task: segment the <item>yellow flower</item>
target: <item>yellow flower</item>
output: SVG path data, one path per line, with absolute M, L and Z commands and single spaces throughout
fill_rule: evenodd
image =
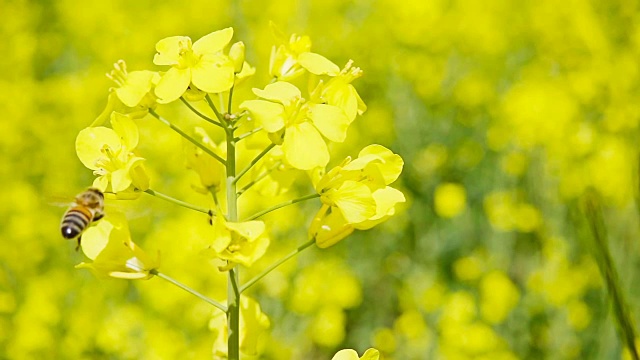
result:
M 258 124 L 268 132 L 273 143 L 281 145 L 287 162 L 292 166 L 298 169 L 306 170 L 327 165 L 330 157 L 327 146 L 322 136 L 334 142 L 344 142 L 349 124 L 349 120 L 343 110 L 336 106 L 309 102 L 302 98 L 300 90 L 295 86 L 286 82 L 277 82 L 266 86 L 264 90 L 254 88 L 253 92 L 262 99 L 245 101 L 240 104 L 240 109 L 249 111 Z
M 152 90 L 155 85 L 159 80 L 160 76 L 157 72 L 147 71 L 136 71 L 128 72 L 124 60 L 120 60 L 114 64 L 114 70 L 107 74 L 108 78 L 115 82 L 118 85 L 109 89 L 109 92 L 107 105 L 101 114 L 97 117 L 92 126 L 102 125 L 111 115 L 114 111 L 122 114 L 126 114 L 135 119 L 144 117 L 148 112 L 148 108 L 155 108 L 157 99 Z
M 148 189 L 149 185 L 149 178 L 143 166 L 144 158 L 136 156 L 133 152 L 138 143 L 138 130 L 137 126 L 130 117 L 114 112 L 111 116 L 112 129 L 104 127 L 91 127 L 81 130 L 76 139 L 76 152 L 81 162 L 97 176 L 92 185 L 103 192 L 120 193 L 124 196 Z
M 211 93 L 219 93 L 230 89 L 234 82 L 234 62 L 226 55 L 222 51 L 230 41 L 233 35 L 233 28 L 226 28 L 206 35 L 193 43 L 189 37 L 183 36 L 174 36 L 160 40 L 156 45 L 157 53 L 154 58 L 154 64 L 172 66 L 160 79 L 155 89 L 155 94 L 160 98 L 162 103 L 167 103 L 180 98 L 191 84 L 203 91 Z
M 314 238 L 319 247 L 324 248 L 334 244 L 350 234 L 355 229 L 368 229 L 384 221 L 395 213 L 395 204 L 405 201 L 404 195 L 398 190 L 387 185 L 396 180 L 402 170 L 403 162 L 401 157 L 380 145 L 370 145 L 362 150 L 357 159 L 352 161 L 349 157 L 340 165 L 335 167 L 322 176 L 317 176 L 314 180 L 316 191 L 321 195 L 322 207 L 313 219 L 309 232 L 310 238 Z
M 232 61 L 234 65 L 234 73 L 240 73 L 244 67 L 245 59 L 245 47 L 244 42 L 241 41 L 234 43 L 231 47 L 229 51 L 229 57 Z
M 303 74 L 305 70 L 316 75 L 327 75 L 334 76 L 338 74 L 340 70 L 338 66 L 323 56 L 310 51 L 311 47 L 311 39 L 307 36 L 299 36 L 293 33 L 287 42 L 285 35 L 278 30 L 273 23 L 270 23 L 273 33 L 280 45 L 278 46 L 273 46 L 270 59 L 269 70 L 270 75 L 278 80 L 289 81 L 294 79 Z
M 220 268 L 221 272 L 231 269 L 235 264 L 241 264 L 248 267 L 252 265 L 255 261 L 264 255 L 269 244 L 269 239 L 265 232 L 265 224 L 261 221 L 235 222 L 227 222 L 223 216 L 217 216 L 213 225 L 214 231 L 214 239 L 210 248 L 215 252 L 218 258 L 227 261 L 227 265 Z
M 370 348 L 366 350 L 362 357 L 359 357 L 357 352 L 352 349 L 345 349 L 341 350 L 332 357 L 332 360 L 377 360 L 380 358 L 380 354 L 378 350 L 374 348 Z
M 213 188 L 218 189 L 220 186 L 225 173 L 225 169 L 224 165 L 210 155 L 206 154 L 203 150 L 192 143 L 185 140 L 186 164 L 188 169 L 192 169 L 197 172 L 200 178 L 201 184 L 204 188 L 204 194 L 209 190 L 206 189 Z M 203 144 L 219 155 L 224 156 L 226 152 L 226 148 L 222 146 L 217 146 L 202 127 L 195 127 L 195 138 L 202 144 Z
M 466 208 L 466 193 L 465 189 L 462 185 L 451 183 L 440 184 L 435 190 L 434 197 L 434 204 L 435 212 L 440 216 L 446 218 L 453 218 L 461 214 Z
M 239 326 L 240 332 L 239 336 L 240 340 L 240 352 L 245 356 L 253 356 L 257 355 L 257 344 L 260 337 L 270 326 L 270 322 L 267 316 L 262 312 L 259 303 L 245 295 L 240 298 L 240 313 Z M 228 334 L 228 328 L 226 314 L 220 311 L 216 311 L 210 321 L 209 327 L 214 334 L 213 359 L 226 360 L 228 352 L 227 342 Z
M 500 271 L 494 270 L 483 276 L 480 284 L 481 304 L 480 308 L 483 318 L 488 322 L 492 324 L 498 324 L 504 322 L 507 317 L 519 301 L 520 293 L 516 285 L 511 281 L 507 275 Z
M 111 212 L 94 226 L 89 227 L 83 234 L 81 245 L 84 254 L 94 262 L 88 263 L 82 262 L 75 267 L 91 269 L 96 275 L 126 279 L 148 279 L 152 277 L 151 271 L 159 266 L 159 261 L 152 259 L 131 241 L 130 235 L 126 219 L 122 213 Z
M 362 76 L 362 70 L 357 67 L 353 67 L 353 61 L 349 60 L 345 67 L 336 76 L 332 77 L 324 84 L 321 80 L 314 91 L 312 91 L 311 101 L 319 103 L 325 103 L 342 108 L 351 123 L 357 115 L 362 115 L 366 110 L 366 106 L 354 86 L 350 84 L 354 80 Z

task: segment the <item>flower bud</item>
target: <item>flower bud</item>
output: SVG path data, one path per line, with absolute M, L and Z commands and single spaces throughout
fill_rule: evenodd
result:
M 245 47 L 244 42 L 241 41 L 234 43 L 231 47 L 229 51 L 229 57 L 232 61 L 234 66 L 234 71 L 236 74 L 241 72 L 242 70 L 245 58 Z

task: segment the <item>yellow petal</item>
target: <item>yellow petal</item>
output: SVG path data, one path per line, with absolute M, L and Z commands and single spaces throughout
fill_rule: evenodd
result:
M 94 179 L 92 186 L 93 187 L 103 192 L 107 190 L 109 183 L 109 178 L 105 174 Z
M 216 31 L 204 36 L 195 42 L 192 47 L 193 51 L 199 54 L 215 53 L 221 51 L 230 41 L 233 36 L 233 28 L 229 27 L 221 30 Z
M 113 129 L 119 136 L 121 141 L 125 148 L 129 150 L 133 150 L 138 144 L 139 134 L 138 127 L 134 121 L 128 116 L 115 112 L 113 112 L 111 116 L 111 122 Z
M 107 272 L 110 277 L 133 280 L 150 278 L 153 275 L 151 275 L 147 272 L 128 272 L 116 271 Z
M 180 69 L 172 67 L 161 77 L 155 89 L 155 95 L 159 98 L 159 102 L 164 103 L 169 103 L 181 97 L 185 92 L 191 81 L 191 68 Z
M 356 351 L 352 349 L 344 349 L 337 352 L 332 359 L 333 360 L 360 360 Z
M 223 216 L 219 215 L 215 217 L 215 221 L 213 227 L 213 241 L 211 247 L 216 253 L 220 253 L 224 251 L 228 246 L 231 242 L 231 235 L 230 231 L 226 228 L 226 222 Z
M 143 165 L 145 159 L 140 157 L 134 157 L 129 160 L 126 167 L 128 170 L 129 176 L 131 180 L 131 184 L 137 189 L 141 191 L 146 191 L 149 187 L 150 178 Z
M 368 348 L 360 359 L 361 360 L 379 360 L 380 356 L 380 352 L 377 349 L 373 348 Z
M 376 203 L 376 214 L 365 221 L 353 225 L 356 229 L 363 230 L 369 229 L 386 220 L 391 216 L 395 214 L 395 206 L 398 204 L 406 201 L 404 194 L 398 190 L 387 186 L 387 187 L 374 191 L 372 195 Z
M 353 181 L 346 181 L 337 189 L 328 195 L 338 209 L 339 208 L 347 222 L 352 224 L 361 222 L 368 219 L 376 214 L 376 203 L 369 188 L 364 184 Z
M 251 242 L 256 239 L 264 233 L 265 229 L 265 223 L 262 221 L 249 221 L 247 222 L 227 222 L 226 226 L 228 229 L 237 233 L 242 237 L 246 239 Z
M 264 90 L 259 89 L 255 88 L 253 90 L 254 94 L 264 99 L 280 103 L 286 106 L 297 99 L 301 98 L 301 93 L 299 89 L 294 85 L 290 83 L 282 81 L 279 81 L 272 84 L 267 85 Z
M 108 221 L 99 221 L 97 224 L 86 229 L 82 235 L 81 247 L 84 254 L 90 259 L 94 260 L 101 251 L 106 247 L 110 234 L 113 229 L 112 223 Z
M 354 231 L 354 227 L 347 223 L 340 211 L 336 211 L 336 208 L 331 208 L 324 203 L 323 206 L 313 219 L 309 231 L 309 238 L 315 240 L 316 244 L 319 248 L 326 248 L 335 244 L 348 236 Z
M 133 107 L 138 105 L 146 94 L 151 90 L 152 84 L 152 79 L 158 74 L 151 71 L 134 71 L 129 73 L 128 73 L 125 84 L 115 90 L 118 97 L 126 106 Z
M 239 247 L 230 252 L 228 248 L 216 256 L 221 259 L 234 263 L 241 264 L 248 267 L 252 266 L 254 262 L 263 256 L 267 249 L 269 244 L 269 238 L 265 236 L 261 236 L 252 242 L 245 241 L 235 245 L 233 245 Z
M 168 37 L 161 40 L 156 44 L 156 48 L 157 54 L 155 54 L 153 62 L 157 65 L 178 65 L 180 58 L 180 54 L 183 49 L 190 47 L 191 39 L 185 36 L 175 36 L 171 37 Z
M 362 149 L 358 157 L 364 157 L 370 155 L 374 155 L 382 159 L 384 161 L 376 165 L 382 174 L 387 185 L 395 181 L 399 176 L 402 171 L 404 163 L 403 159 L 397 154 L 395 154 L 390 150 L 378 144 L 372 144 Z
M 116 193 L 128 189 L 131 184 L 131 178 L 127 168 L 123 168 L 115 170 L 111 174 L 111 181 L 112 191 Z
M 233 86 L 234 78 L 234 65 L 228 57 L 221 55 L 213 55 L 209 57 L 204 57 L 198 62 L 196 66 L 192 67 L 191 79 L 194 85 L 201 90 L 210 93 L 220 93 L 228 90 Z
M 103 147 L 107 146 L 115 152 L 119 151 L 121 147 L 121 143 L 120 138 L 116 132 L 111 129 L 104 127 L 90 127 L 80 131 L 76 139 L 76 153 L 81 162 L 88 168 L 93 170 L 97 170 L 96 162 L 105 157 L 104 153 L 102 151 Z
M 328 139 L 335 142 L 343 142 L 346 137 L 349 124 L 349 120 L 343 110 L 335 106 L 323 104 L 314 104 L 309 106 L 310 111 L 309 116 L 318 130 Z
M 242 110 L 246 110 L 250 112 L 254 120 L 268 132 L 276 132 L 282 129 L 285 125 L 285 110 L 283 105 L 273 102 L 262 100 L 247 100 L 240 104 L 239 108 Z
M 316 75 L 326 75 L 335 76 L 339 74 L 340 70 L 338 66 L 323 56 L 315 53 L 309 52 L 304 52 L 298 55 L 298 61 L 303 68 Z
M 358 113 L 358 107 L 359 105 L 357 92 L 351 84 L 345 84 L 344 81 L 340 81 L 336 85 L 329 87 L 324 95 L 329 104 L 339 107 L 344 110 L 350 122 L 353 121 Z
M 303 170 L 309 170 L 319 166 L 323 167 L 328 163 L 330 156 L 326 145 L 323 139 L 316 129 L 308 122 L 292 125 L 286 129 L 283 145 L 282 146 L 285 157 L 288 163 L 295 168 Z

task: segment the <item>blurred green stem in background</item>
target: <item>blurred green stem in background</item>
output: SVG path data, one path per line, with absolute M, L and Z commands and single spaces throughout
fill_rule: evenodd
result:
M 625 297 L 613 259 L 609 250 L 606 229 L 601 209 L 599 197 L 595 190 L 590 190 L 584 196 L 582 200 L 582 206 L 585 213 L 594 242 L 594 253 L 602 276 L 606 284 L 609 296 L 612 302 L 615 318 L 624 341 L 633 360 L 640 360 L 637 348 L 635 344 L 636 332 L 629 311 Z
M 160 272 L 153 268 L 150 273 L 178 287 L 192 294 L 206 302 L 225 312 L 227 311 L 227 307 L 220 303 L 203 295 L 195 290 L 166 275 Z

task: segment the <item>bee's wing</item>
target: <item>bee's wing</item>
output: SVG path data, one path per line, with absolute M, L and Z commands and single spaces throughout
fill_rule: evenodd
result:
M 150 215 L 150 209 L 138 201 L 124 200 L 112 200 L 106 199 L 104 205 L 104 212 L 107 214 L 112 211 L 124 213 L 128 219 L 136 219 Z M 75 198 L 74 196 L 47 195 L 44 200 L 43 203 L 49 206 L 61 208 L 69 208 L 76 205 Z
M 54 207 L 63 207 L 67 208 L 76 205 L 75 198 L 76 197 L 70 196 L 48 195 L 42 200 L 43 204 Z

